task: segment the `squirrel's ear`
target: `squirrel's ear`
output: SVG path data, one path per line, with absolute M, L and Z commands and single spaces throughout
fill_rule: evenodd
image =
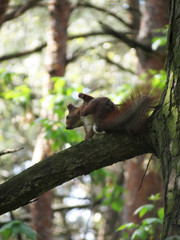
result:
M 68 104 L 67 107 L 69 111 L 72 111 L 76 109 L 76 107 L 72 104 Z
M 79 93 L 78 96 L 79 98 L 84 99 L 84 93 Z

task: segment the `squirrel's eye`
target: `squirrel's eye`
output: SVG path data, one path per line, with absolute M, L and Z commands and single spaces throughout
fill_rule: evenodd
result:
M 69 117 L 69 115 L 67 115 L 66 118 L 67 120 Z
M 106 103 L 106 105 L 109 105 L 110 104 L 110 100 L 108 99 Z

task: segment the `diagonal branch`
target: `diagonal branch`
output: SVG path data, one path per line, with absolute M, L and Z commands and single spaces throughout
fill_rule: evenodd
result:
M 67 39 L 72 40 L 78 38 L 82 38 L 80 37 L 84 38 L 93 36 L 106 35 L 111 35 L 109 33 L 101 31 L 98 31 L 94 32 L 84 33 L 80 34 L 68 36 L 70 37 Z
M 37 52 L 39 52 L 48 45 L 46 44 L 48 43 L 44 43 L 39 46 L 33 49 L 21 52 L 19 52 L 8 54 L 5 55 L 0 57 L 0 62 L 7 60 L 8 60 L 21 57 Z
M 74 51 L 71 55 L 72 56 L 67 56 L 66 62 L 67 64 L 74 61 L 78 58 L 86 53 L 91 50 L 96 49 L 98 48 L 96 47 L 102 47 L 104 43 L 107 43 L 107 41 L 103 41 L 103 42 L 96 43 L 90 46 L 91 47 L 84 48 L 80 47 L 75 50 Z M 113 43 L 116 42 L 117 44 L 117 41 L 108 41 L 109 43 Z
M 98 136 L 86 141 L 84 141 L 68 149 L 62 151 L 51 156 L 26 170 L 10 179 L 0 186 L 0 214 L 2 214 L 15 209 L 28 203 L 35 198 L 47 191 L 76 177 L 88 174 L 95 170 L 129 158 L 149 152 L 154 152 L 149 140 L 147 133 L 138 137 L 130 137 L 126 134 L 117 134 L 106 134 Z
M 132 25 L 127 22 L 122 18 L 111 11 L 110 11 L 107 9 L 94 5 L 91 4 L 87 2 L 85 3 L 81 2 L 79 3 L 78 3 L 76 7 L 83 7 L 90 8 L 100 11 L 109 15 L 113 17 L 125 25 L 125 26 L 130 28 L 131 26 Z
M 116 38 L 120 40 L 126 44 L 130 47 L 135 48 L 135 49 L 139 48 L 148 53 L 157 53 L 152 50 L 151 46 L 147 45 L 144 44 L 140 42 L 128 37 L 127 35 L 131 33 L 125 32 L 121 32 L 117 31 L 105 24 L 101 22 L 100 23 L 101 25 L 104 30 L 105 31 L 100 31 L 85 33 L 74 35 L 69 36 L 69 40 L 71 40 L 82 37 L 85 38 L 94 36 L 98 36 L 101 35 L 101 36 L 105 35 L 109 35 Z
M 116 66 L 117 67 L 121 70 L 127 72 L 131 73 L 131 74 L 135 75 L 135 72 L 130 69 L 124 67 L 120 64 L 113 61 L 107 56 L 103 56 L 100 54 L 99 53 L 100 58 L 104 59 L 106 62 Z
M 31 8 L 35 7 L 40 1 L 43 1 L 41 0 L 30 0 L 26 1 L 23 5 L 19 5 L 13 10 L 9 13 L 5 15 L 4 19 L 3 17 L 3 22 L 5 22 L 11 20 L 20 16 L 25 12 Z
M 7 150 L 0 151 L 0 156 L 7 154 L 12 153 L 19 151 L 23 149 L 23 147 L 19 147 L 21 148 L 13 149 L 5 149 Z
M 130 47 L 134 48 L 136 48 L 134 49 L 139 48 L 146 52 L 151 53 L 156 53 L 152 50 L 151 46 L 147 45 L 144 44 L 140 42 L 135 40 L 128 37 L 127 38 L 127 34 L 122 32 L 119 32 L 115 30 L 109 26 L 101 22 L 100 23 L 102 27 L 106 33 L 111 35 L 119 39 Z

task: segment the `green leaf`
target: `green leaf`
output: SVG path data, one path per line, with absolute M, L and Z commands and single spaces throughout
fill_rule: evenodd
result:
M 37 236 L 37 233 L 29 227 L 19 220 L 13 220 L 15 221 L 11 221 L 11 222 L 4 225 L 0 229 L 0 234 L 2 234 L 3 238 L 3 240 L 9 240 L 10 238 L 11 237 L 16 238 L 18 234 L 24 234 L 28 239 L 35 240 Z
M 158 223 L 163 224 L 163 221 L 162 220 L 158 218 L 152 218 L 154 217 L 150 218 L 147 218 L 143 220 L 142 224 L 144 225 L 148 225 L 157 224 Z
M 136 224 L 132 222 L 128 223 L 127 223 L 120 226 L 116 231 L 121 231 L 125 229 L 131 229 L 138 226 L 136 225 L 138 224 Z
M 111 205 L 111 208 L 116 211 L 119 212 L 123 209 L 122 208 L 123 204 L 120 204 L 120 200 L 118 203 L 118 201 L 114 201 Z
M 158 193 L 154 195 L 151 195 L 148 199 L 152 201 L 157 201 L 161 199 L 160 193 Z
M 139 216 L 140 218 L 144 216 L 147 212 L 152 210 L 154 207 L 154 205 L 152 204 L 148 204 L 144 205 L 135 210 L 134 215 L 138 214 L 139 212 Z
M 16 237 L 17 235 L 21 233 L 21 223 L 22 225 L 21 221 L 17 221 L 19 222 L 15 222 L 12 226 L 12 237 Z
M 22 224 L 21 228 L 21 232 L 25 234 L 27 238 L 32 239 L 30 240 L 35 240 L 37 237 L 37 233 L 29 227 L 27 225 L 23 224 Z
M 138 240 L 140 239 L 145 240 L 146 240 L 148 235 L 147 234 L 147 233 L 143 226 L 140 226 L 139 228 L 135 230 L 131 238 L 133 240 L 139 239 Z
M 160 219 L 164 219 L 164 208 L 160 208 L 158 211 L 158 216 Z

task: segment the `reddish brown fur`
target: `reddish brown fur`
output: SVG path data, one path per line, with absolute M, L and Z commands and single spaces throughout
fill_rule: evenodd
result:
M 93 127 L 93 123 L 91 127 L 86 127 L 85 122 L 84 122 L 82 117 L 81 114 L 82 109 L 93 99 L 95 99 L 91 96 L 86 94 L 81 93 L 77 96 L 79 96 L 79 98 L 83 99 L 83 103 L 78 107 L 76 107 L 72 104 L 70 104 L 67 106 L 69 111 L 69 113 L 66 117 L 66 129 L 72 129 L 83 126 L 85 131 L 85 139 L 91 138 L 94 134 Z
M 155 105 L 156 105 L 160 95 L 155 94 L 154 96 L 151 92 L 151 86 L 146 84 L 147 85 L 141 85 L 136 87 L 130 96 L 130 97 L 123 101 L 119 108 L 109 99 L 105 97 L 95 99 L 91 101 L 81 110 L 82 116 L 87 116 L 88 114 L 92 114 L 94 118 L 95 126 L 96 124 L 97 131 L 125 131 L 133 133 L 137 133 L 141 131 L 146 124 L 149 118 L 149 111 L 154 109 Z

